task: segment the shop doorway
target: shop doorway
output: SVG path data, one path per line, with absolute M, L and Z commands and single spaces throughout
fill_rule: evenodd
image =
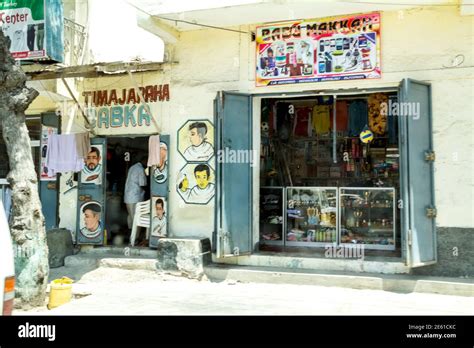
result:
M 125 184 L 130 167 L 139 161 L 143 156 L 147 156 L 148 152 L 148 137 L 107 137 L 107 150 L 106 181 L 107 183 L 105 192 L 106 200 L 106 207 L 105 224 L 108 228 L 108 243 L 119 245 L 128 245 L 130 241 L 130 226 L 127 220 L 128 214 L 124 200 Z M 140 246 L 140 243 L 144 241 L 146 237 L 144 228 L 139 228 L 135 245 Z M 145 200 L 150 199 L 150 187 L 148 183 L 145 190 Z
M 396 256 L 412 268 L 436 263 L 436 211 L 434 195 L 434 154 L 432 136 L 431 87 L 429 83 L 404 78 L 398 87 L 366 90 L 346 90 L 253 95 L 233 92 L 219 92 L 215 101 L 216 150 L 256 151 L 261 162 L 245 173 L 243 164 L 216 163 L 216 213 L 215 236 L 218 258 L 240 255 L 229 251 L 236 250 L 260 251 L 260 244 L 279 249 L 291 247 L 287 242 L 304 244 L 292 246 L 317 256 L 324 248 L 307 246 L 323 243 L 371 245 L 370 252 Z M 374 117 L 375 124 L 367 126 L 381 129 L 374 131 L 370 145 L 362 145 L 360 138 L 371 134 L 338 135 L 337 101 L 358 102 L 356 109 L 363 109 L 363 101 L 377 94 L 388 99 L 390 112 L 394 113 L 385 123 Z M 329 128 L 333 127 L 333 132 L 321 132 L 313 142 L 307 141 L 288 149 L 287 156 L 297 163 L 290 168 L 289 159 L 283 160 L 279 154 L 294 133 L 303 134 L 308 127 L 327 129 L 327 120 L 314 126 L 311 119 L 296 123 L 294 109 L 288 120 L 270 119 L 271 104 L 298 101 L 300 107 L 311 107 L 321 100 L 329 108 Z M 314 141 L 323 151 L 315 153 L 332 164 L 324 166 L 314 165 L 309 144 L 313 147 Z M 286 199 L 299 196 L 299 201 L 318 202 L 319 206 L 310 206 L 299 210 Z M 307 220 L 317 221 L 324 229 L 300 230 L 304 220 L 303 213 Z M 374 225 L 384 230 L 393 229 L 395 235 L 372 237 Z M 270 123 L 278 136 L 276 145 L 262 138 L 264 132 L 270 133 Z M 267 211 L 267 223 L 275 226 L 263 231 L 262 225 L 265 220 L 262 207 L 265 202 L 274 206 Z M 395 132 L 395 141 L 389 141 L 389 129 Z M 271 190 L 265 198 L 260 191 L 264 188 Z M 385 214 L 371 214 L 377 209 L 385 210 Z M 245 175 L 235 176 L 237 166 Z M 341 162 L 340 153 L 349 155 Z M 267 166 L 265 158 L 271 158 L 271 165 Z M 294 225 L 288 225 L 288 217 L 292 218 Z M 297 228 L 288 234 L 288 226 Z M 370 154 L 369 168 L 364 167 Z M 389 128 L 388 122 L 394 122 L 394 126 Z M 375 231 L 373 235 L 379 235 L 382 231 Z M 250 202 L 248 206 L 241 202 Z
M 367 255 L 401 257 L 401 243 L 400 214 L 396 204 L 400 199 L 400 185 L 399 160 L 400 156 L 398 119 L 389 116 L 379 107 L 398 103 L 398 91 L 374 93 L 276 98 L 262 98 L 260 108 L 260 196 L 259 251 L 299 252 L 317 257 L 324 254 L 328 246 L 339 247 L 362 247 Z

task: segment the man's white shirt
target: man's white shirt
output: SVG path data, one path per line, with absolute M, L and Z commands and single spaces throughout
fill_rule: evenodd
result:
M 201 203 L 205 204 L 209 202 L 212 197 L 214 196 L 215 190 L 215 186 L 213 183 L 209 183 L 207 187 L 203 189 L 202 189 L 197 185 L 195 186 L 191 189 L 186 190 L 183 194 L 183 195 L 185 199 L 188 203 Z
M 166 218 L 164 215 L 162 219 L 158 218 L 160 217 L 155 216 L 152 223 L 153 225 L 152 236 L 159 237 L 167 236 L 166 235 L 167 231 L 166 230 Z
M 213 146 L 209 143 L 205 141 L 203 141 L 200 145 L 196 146 L 192 145 L 187 148 L 184 153 L 184 157 L 185 157 L 187 161 L 206 161 L 210 159 L 213 155 L 214 154 L 214 150 Z

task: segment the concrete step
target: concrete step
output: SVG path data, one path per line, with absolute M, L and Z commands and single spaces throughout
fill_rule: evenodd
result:
M 274 267 L 291 270 L 310 270 L 321 271 L 362 273 L 407 274 L 410 272 L 410 268 L 398 258 L 376 257 L 368 257 L 364 259 L 353 259 L 316 257 L 296 255 L 286 255 L 271 253 L 256 253 L 258 254 L 245 255 L 234 257 L 217 258 L 213 253 L 212 261 L 215 263 L 244 266 L 257 267 Z
M 97 247 L 89 246 L 81 246 L 80 255 L 91 255 L 113 257 L 130 257 L 153 258 L 157 258 L 157 250 L 147 248 L 143 247 L 126 247 L 104 246 Z
M 237 266 L 218 264 L 213 264 L 205 267 L 205 274 L 210 280 L 219 281 L 232 281 L 279 284 L 313 285 L 333 287 L 341 287 L 357 289 L 367 289 L 406 293 L 415 292 L 474 297 L 474 279 L 456 278 L 426 277 L 422 276 L 369 273 L 357 274 L 338 271 L 293 270 L 277 267 L 265 267 Z
M 65 260 L 65 267 L 77 269 L 77 268 L 92 269 L 99 267 L 112 267 L 124 269 L 156 270 L 157 251 L 155 250 L 140 248 L 128 248 L 106 247 L 100 247 L 102 248 L 84 249 L 78 254 L 66 257 Z

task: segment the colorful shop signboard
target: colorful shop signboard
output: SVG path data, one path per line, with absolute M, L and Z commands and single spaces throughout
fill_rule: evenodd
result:
M 356 79 L 381 78 L 380 57 L 380 13 L 370 13 L 357 15 L 284 23 L 268 26 L 257 27 L 257 49 L 256 86 L 262 86 L 298 83 Z
M 0 27 L 4 35 L 10 39 L 10 51 L 13 57 L 18 60 L 45 59 L 53 60 L 57 62 L 63 62 L 63 10 L 61 0 L 0 0 Z

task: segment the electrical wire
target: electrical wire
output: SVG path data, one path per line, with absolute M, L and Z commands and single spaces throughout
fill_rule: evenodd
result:
M 191 25 L 198 26 L 206 28 L 221 30 L 225 31 L 234 32 L 242 34 L 251 34 L 253 33 L 239 30 L 237 30 L 223 27 L 215 26 L 204 24 L 178 19 L 169 18 L 161 16 L 153 15 L 150 13 L 137 6 L 129 1 L 127 1 L 128 4 L 133 7 L 137 10 L 149 16 L 154 17 L 159 19 L 173 22 L 178 23 L 183 23 Z
M 239 33 L 244 34 L 251 34 L 250 32 L 240 31 L 242 30 L 237 30 L 221 27 L 208 25 L 204 24 L 196 23 L 188 21 L 176 19 L 173 19 L 160 16 L 154 16 L 160 19 L 165 20 L 176 22 L 184 23 L 186 24 L 198 26 L 208 28 L 221 30 Z

